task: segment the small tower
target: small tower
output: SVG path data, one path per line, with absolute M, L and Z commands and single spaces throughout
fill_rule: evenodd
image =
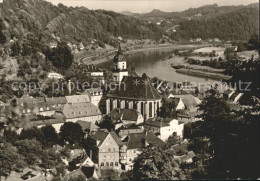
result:
M 113 78 L 115 82 L 119 82 L 119 84 L 122 80 L 124 76 L 128 76 L 127 63 L 125 58 L 122 53 L 120 43 L 119 46 L 118 51 L 114 58 L 113 63 L 114 63 L 114 67 L 112 73 L 113 71 Z

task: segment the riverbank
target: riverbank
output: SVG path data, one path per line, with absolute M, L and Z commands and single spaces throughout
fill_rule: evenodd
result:
M 148 47 L 141 48 L 135 49 L 128 47 L 125 49 L 124 54 L 127 55 L 136 53 L 140 52 L 159 51 L 172 51 L 176 49 L 180 50 L 184 50 L 195 49 L 203 47 L 208 46 L 208 44 L 184 44 L 186 45 L 178 44 L 162 44 L 160 45 L 159 45 Z M 96 65 L 101 64 L 113 59 L 117 50 L 118 49 L 113 49 L 115 50 L 111 50 L 106 53 L 103 53 L 103 55 L 97 54 L 99 55 L 95 55 L 84 57 L 77 57 L 77 60 L 75 60 L 76 62 L 84 64 L 94 64 Z
M 206 71 L 204 70 L 205 71 L 200 70 L 190 69 L 180 68 L 182 69 L 177 69 L 176 72 L 177 73 L 193 76 L 207 78 L 215 80 L 219 80 L 222 79 L 227 80 L 231 78 L 232 77 L 219 73 Z

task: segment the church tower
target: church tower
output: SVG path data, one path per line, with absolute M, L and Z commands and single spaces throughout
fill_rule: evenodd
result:
M 120 43 L 119 46 L 118 51 L 113 60 L 114 66 L 112 73 L 113 71 L 113 78 L 115 82 L 119 82 L 119 84 L 122 80 L 124 76 L 128 76 L 127 63 L 125 58 L 122 53 Z

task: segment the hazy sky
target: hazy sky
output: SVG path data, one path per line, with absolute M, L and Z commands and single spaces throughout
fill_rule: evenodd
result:
M 84 6 L 90 9 L 101 9 L 110 10 L 118 12 L 127 11 L 136 12 L 140 13 L 141 12 L 148 12 L 154 9 L 158 9 L 171 12 L 172 11 L 180 11 L 185 10 L 189 8 L 194 8 L 205 5 L 213 4 L 215 3 L 221 6 L 226 5 L 246 5 L 252 3 L 258 2 L 258 0 L 45 0 L 51 2 L 56 5 L 59 3 L 61 3 L 68 6 Z

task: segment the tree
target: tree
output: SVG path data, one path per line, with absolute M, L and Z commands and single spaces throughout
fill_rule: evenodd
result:
M 0 44 L 4 44 L 6 41 L 6 37 L 1 30 L 0 28 Z
M 250 38 L 248 42 L 249 45 L 248 46 L 249 50 L 258 50 L 259 48 L 260 43 L 259 38 L 260 37 L 256 34 L 253 34 Z
M 43 133 L 39 128 L 35 127 L 28 129 L 24 129 L 22 130 L 20 135 L 19 138 L 21 140 L 29 139 L 33 139 L 34 138 L 42 143 L 44 139 L 44 137 Z
M 70 144 L 81 144 L 83 140 L 84 136 L 84 133 L 81 126 L 77 123 L 69 122 L 67 122 L 63 124 L 60 129 L 60 133 L 59 134 L 61 143 L 64 144 L 67 142 Z
M 16 132 L 11 130 L 4 130 L 4 137 L 2 137 L 6 140 L 5 141 L 13 144 L 18 140 L 18 136 Z
M 235 179 L 239 178 L 254 179 L 260 177 L 256 170 L 260 168 L 260 164 L 254 160 L 259 160 L 259 156 L 257 154 L 259 143 L 253 135 L 259 132 L 259 121 L 256 121 L 256 117 L 252 119 L 252 114 L 248 114 L 249 118 L 245 116 L 245 111 L 241 112 L 241 114 L 235 114 L 231 112 L 225 99 L 221 98 L 216 90 L 213 89 L 209 91 L 209 96 L 205 98 L 203 102 L 199 105 L 199 109 L 204 112 L 199 116 L 204 120 L 202 123 L 200 128 L 202 129 L 205 137 L 209 139 L 211 154 L 212 158 L 207 160 L 208 165 L 206 168 L 208 178 L 223 179 L 228 178 Z M 205 145 L 202 140 L 194 139 L 197 149 L 199 144 L 204 147 Z M 242 173 L 241 170 L 245 170 Z
M 110 130 L 108 131 L 114 130 L 115 126 L 113 122 L 114 121 L 112 121 L 110 116 L 105 116 L 104 118 L 98 125 L 100 128 Z
M 70 49 L 66 43 L 64 42 L 60 43 L 59 43 L 57 47 L 50 50 L 45 51 L 45 54 L 48 59 L 52 62 L 54 66 L 60 69 L 65 69 L 65 70 L 69 68 L 72 64 L 73 60 L 73 54 L 72 54 Z
M 35 139 L 26 139 L 24 140 L 20 140 L 15 143 L 15 145 L 18 149 L 19 154 L 23 156 L 24 157 L 27 164 L 30 165 L 37 165 L 41 163 L 43 152 L 44 154 L 44 151 L 40 142 Z
M 1 176 L 8 176 L 11 172 L 12 171 L 20 171 L 27 166 L 23 156 L 18 153 L 18 149 L 10 143 L 6 142 L 4 142 L 0 150 L 0 158 L 1 172 Z
M 161 148 L 153 147 L 149 147 L 144 149 L 143 148 L 142 152 L 137 158 L 134 163 L 133 174 L 134 179 L 139 180 L 147 179 L 160 180 L 168 180 L 179 179 L 180 177 L 178 172 L 175 168 L 179 165 L 173 160 L 173 154 L 170 152 Z
M 6 41 L 6 37 L 2 31 L 4 29 L 3 25 L 4 26 L 2 19 L 0 19 L 0 44 L 4 44 Z
M 40 129 L 43 134 L 43 145 L 47 147 L 52 147 L 53 145 L 58 143 L 58 135 L 55 129 L 52 125 L 47 125 L 45 126 Z
M 15 41 L 11 46 L 11 54 L 12 56 L 16 56 L 20 55 L 21 49 L 21 47 L 19 41 Z
M 171 98 L 167 99 L 169 98 L 163 98 L 162 101 L 162 107 L 161 107 L 158 115 L 161 117 L 166 118 L 176 118 L 176 110 L 175 112 L 176 106 L 174 101 L 175 100 Z

